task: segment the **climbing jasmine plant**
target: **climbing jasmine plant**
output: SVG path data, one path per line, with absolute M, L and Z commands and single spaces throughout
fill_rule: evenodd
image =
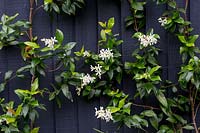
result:
M 160 40 L 160 36 L 151 29 L 147 32 L 141 32 L 145 25 L 145 6 L 148 1 L 127 0 L 130 4 L 131 16 L 126 17 L 126 26 L 133 28 L 135 32 L 132 37 L 138 41 L 138 48 L 132 53 L 134 62 L 122 62 L 122 54 L 119 48 L 123 43 L 118 34 L 113 34 L 113 28 L 116 20 L 112 18 L 105 22 L 98 22 L 101 28 L 100 35 L 100 39 L 98 42 L 98 51 L 95 53 L 83 46 L 80 51 L 72 52 L 76 44 L 75 42 L 71 42 L 65 43 L 62 31 L 57 29 L 54 36 L 46 38 L 39 39 L 40 37 L 34 36 L 32 31 L 33 11 L 38 11 L 39 7 L 34 10 L 34 6 L 37 5 L 37 0 L 30 0 L 30 11 L 29 22 L 25 21 L 14 21 L 18 14 L 11 16 L 3 15 L 0 22 L 0 50 L 6 46 L 17 45 L 21 50 L 21 54 L 25 65 L 16 70 L 16 72 L 10 71 L 6 72 L 3 80 L 0 85 L 0 92 L 5 91 L 8 83 L 16 78 L 25 78 L 30 80 L 30 85 L 25 88 L 15 88 L 14 92 L 19 97 L 20 101 L 18 104 L 13 101 L 4 102 L 7 100 L 0 97 L 1 110 L 0 121 L 0 128 L 1 132 L 10 133 L 38 133 L 40 128 L 35 126 L 35 121 L 39 116 L 38 109 L 46 110 L 45 105 L 39 102 L 38 97 L 48 96 L 50 101 L 55 100 L 60 108 L 62 104 L 59 96 L 63 95 L 68 99 L 73 102 L 73 96 L 70 90 L 75 89 L 78 96 L 85 97 L 89 100 L 94 98 L 105 97 L 109 99 L 107 106 L 100 105 L 100 107 L 94 108 L 94 116 L 106 122 L 113 122 L 118 124 L 118 129 L 124 125 L 130 128 L 137 128 L 143 131 L 147 132 L 149 127 L 154 127 L 154 132 L 163 133 L 180 133 L 186 130 L 193 130 L 198 133 L 199 129 L 196 117 L 200 106 L 199 101 L 200 80 L 199 73 L 200 60 L 198 57 L 199 49 L 194 45 L 199 35 L 193 35 L 190 23 L 187 19 L 187 14 L 188 0 L 186 2 L 184 8 L 179 8 L 175 0 L 152 0 L 158 4 L 166 4 L 168 8 L 158 20 L 162 27 L 168 31 L 176 35 L 181 44 L 180 49 L 183 64 L 180 69 L 178 83 L 174 84 L 170 81 L 164 81 L 161 76 L 162 68 L 157 59 L 161 51 L 157 46 Z M 75 15 L 77 9 L 82 8 L 85 2 L 82 0 L 44 0 L 42 6 L 46 12 L 65 13 L 69 15 Z M 136 90 L 133 97 L 127 94 L 123 90 L 127 88 L 121 88 L 124 73 L 129 75 L 135 83 L 134 89 Z M 58 71 L 60 72 L 54 77 L 56 82 L 47 84 L 45 88 L 41 88 L 40 83 L 41 78 L 45 78 L 46 74 Z M 138 100 L 141 101 L 152 97 L 156 99 L 154 105 L 139 104 Z M 77 69 L 75 62 L 83 61 L 83 69 Z M 21 35 L 27 35 L 29 40 L 18 42 Z M 185 113 L 191 113 L 192 122 L 188 121 L 184 116 Z M 53 59 L 56 63 L 51 68 L 48 62 Z M 168 91 L 173 92 L 172 96 L 167 95 Z M 139 108 L 140 112 L 134 113 L 133 109 L 135 110 Z
M 77 90 L 78 94 L 82 93 L 83 96 L 88 96 L 86 97 L 91 98 L 95 96 L 101 96 L 103 93 L 104 95 L 110 90 L 117 89 L 117 84 L 120 84 L 122 79 L 123 67 L 121 60 L 121 54 L 117 47 L 123 43 L 123 41 L 118 39 L 117 34 L 113 34 L 112 29 L 114 25 L 114 18 L 110 18 L 107 22 L 99 22 L 99 24 L 102 28 L 101 33 L 101 40 L 99 40 L 99 44 L 100 50 L 98 54 L 92 52 L 88 50 L 85 50 L 84 47 L 79 52 L 75 52 L 75 54 L 79 57 L 80 57 L 84 58 L 85 66 L 89 66 L 90 72 L 91 73 L 82 73 L 80 79 L 80 84 L 77 88 Z
M 49 13 L 53 12 L 60 13 L 62 12 L 69 15 L 75 15 L 78 9 L 82 8 L 83 7 L 85 3 L 84 0 L 44 0 L 44 6 L 43 6 L 45 11 L 49 12 Z

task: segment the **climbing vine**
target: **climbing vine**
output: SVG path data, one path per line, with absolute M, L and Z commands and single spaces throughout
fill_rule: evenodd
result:
M 199 129 L 197 123 L 196 118 L 200 104 L 199 94 L 200 86 L 200 79 L 199 75 L 200 59 L 198 58 L 199 50 L 195 45 L 198 35 L 192 35 L 191 22 L 188 21 L 187 12 L 189 1 L 185 0 L 185 7 L 179 8 L 175 0 L 153 0 L 157 5 L 166 4 L 168 8 L 158 20 L 161 26 L 169 32 L 175 35 L 180 42 L 180 53 L 182 57 L 182 64 L 180 71 L 177 75 L 179 76 L 178 83 L 174 83 L 168 80 L 163 80 L 161 76 L 162 67 L 157 60 L 161 50 L 156 46 L 159 42 L 160 36 L 151 29 L 147 32 L 142 32 L 145 25 L 145 7 L 147 1 L 128 0 L 130 7 L 131 15 L 127 17 L 125 21 L 127 28 L 132 27 L 134 33 L 132 38 L 138 40 L 137 44 L 138 48 L 133 51 L 134 62 L 127 62 L 123 63 L 121 59 L 122 55 L 117 46 L 124 45 L 122 40 L 119 39 L 119 35 L 113 32 L 113 28 L 115 24 L 115 19 L 111 18 L 104 22 L 98 22 L 101 28 L 99 42 L 98 40 L 99 51 L 95 53 L 83 47 L 73 55 L 72 51 L 77 42 L 64 42 L 64 35 L 62 31 L 57 29 L 53 37 L 45 38 L 40 40 L 33 33 L 33 25 L 34 14 L 41 7 L 49 13 L 64 13 L 70 15 L 75 15 L 78 9 L 83 7 L 85 3 L 83 0 L 44 0 L 43 5 L 37 6 L 37 0 L 30 0 L 30 12 L 28 21 L 22 20 L 16 21 L 18 14 L 12 16 L 2 15 L 0 23 L 1 27 L 0 34 L 0 49 L 13 45 L 18 46 L 21 50 L 21 55 L 26 65 L 13 72 L 9 71 L 5 73 L 4 79 L 0 85 L 0 92 L 4 91 L 8 82 L 17 78 L 23 78 L 30 79 L 30 87 L 24 88 L 15 88 L 14 91 L 21 101 L 18 105 L 13 101 L 5 102 L 4 98 L 0 98 L 1 108 L 2 112 L 0 116 L 0 131 L 7 133 L 38 133 L 40 128 L 35 126 L 35 121 L 39 116 L 38 109 L 46 110 L 45 105 L 39 102 L 38 97 L 49 96 L 49 101 L 55 100 L 59 107 L 63 107 L 59 95 L 63 95 L 68 99 L 73 102 L 73 97 L 70 89 L 76 88 L 77 96 L 87 97 L 85 98 L 90 99 L 98 98 L 102 96 L 107 97 L 110 101 L 106 107 L 101 106 L 94 109 L 96 118 L 111 122 L 118 123 L 119 128 L 125 125 L 130 128 L 137 128 L 146 132 L 150 126 L 154 128 L 155 132 L 162 133 L 180 133 L 186 130 L 193 130 L 198 133 Z M 135 83 L 136 92 L 133 97 L 125 93 L 120 87 L 124 74 L 130 75 Z M 51 84 L 51 88 L 40 88 L 40 79 L 47 74 L 58 70 L 62 71 L 55 76 L 55 82 Z M 155 97 L 156 103 L 152 105 L 139 104 L 137 99 L 142 100 L 151 97 Z M 86 71 L 76 70 L 76 62 L 83 61 Z M 56 64 L 55 68 L 50 68 L 46 62 L 52 59 L 56 60 Z M 191 122 L 181 115 L 185 113 L 191 113 Z M 141 108 L 140 113 L 135 114 L 132 109 Z M 27 36 L 26 41 L 19 41 L 20 36 Z M 167 91 L 173 92 L 172 96 L 167 96 Z M 98 132 L 104 132 L 97 129 L 94 130 Z

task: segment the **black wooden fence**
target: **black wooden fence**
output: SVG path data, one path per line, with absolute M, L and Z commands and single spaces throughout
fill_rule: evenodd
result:
M 129 5 L 127 0 L 121 0 L 121 3 L 117 0 L 86 0 L 86 7 L 80 11 L 78 13 L 75 17 L 71 17 L 63 15 L 55 16 L 53 21 L 51 21 L 47 13 L 42 10 L 35 14 L 34 19 L 33 30 L 34 34 L 41 38 L 46 37 L 48 38 L 54 34 L 56 28 L 63 29 L 66 41 L 76 41 L 79 45 L 75 46 L 78 51 L 84 43 L 86 49 L 89 49 L 93 51 L 97 51 L 97 41 L 99 37 L 98 21 L 104 21 L 111 17 L 115 17 L 116 23 L 114 30 L 115 33 L 119 33 L 124 42 L 121 48 L 123 56 L 123 61 L 131 61 L 132 59 L 131 54 L 135 47 L 135 43 L 131 36 L 133 33 L 132 29 L 126 29 L 124 21 L 125 17 L 130 14 L 129 9 Z M 105 103 L 105 99 L 103 99 L 88 102 L 79 98 L 75 99 L 74 104 L 64 99 L 63 104 L 60 110 L 55 103 L 51 102 L 50 103 L 47 98 L 41 101 L 47 105 L 47 111 L 40 112 L 40 118 L 36 123 L 41 126 L 40 133 L 94 133 L 93 128 L 101 129 L 110 133 L 113 133 L 115 129 L 115 125 L 106 123 L 95 118 L 94 113 L 95 113 L 94 108 Z M 177 81 L 177 72 L 181 63 L 180 57 L 178 52 L 179 50 L 179 43 L 173 35 L 169 34 L 158 24 L 157 19 L 167 7 L 163 6 L 156 6 L 155 3 L 148 3 L 146 9 L 146 29 L 154 28 L 156 33 L 160 34 L 161 38 L 159 45 L 162 51 L 159 57 L 160 63 L 163 67 L 163 79 L 168 79 L 173 81 Z M 6 48 L 0 51 L 0 71 L 3 73 L 9 70 L 15 70 L 22 66 L 23 62 L 22 58 L 21 58 L 19 49 L 11 46 L 10 48 Z M 20 15 L 19 18 L 24 19 L 28 19 L 29 11 L 29 0 L 0 0 L 0 16 L 4 13 L 10 15 L 14 15 L 17 11 Z M 200 33 L 200 0 L 191 0 L 189 14 L 192 25 L 195 29 L 195 33 Z M 26 88 L 29 84 L 29 80 L 25 81 L 18 79 L 10 82 L 7 89 L 2 95 L 9 100 L 19 101 L 13 90 L 17 88 Z M 134 93 L 134 84 L 127 76 L 124 80 L 123 87 L 128 92 L 132 94 Z M 50 73 L 42 82 L 42 86 L 45 87 L 52 81 L 54 76 L 57 73 Z M 132 133 L 139 132 L 135 129 L 121 128 L 120 133 Z M 176 0 L 180 6 L 184 6 L 184 0 Z M 200 115 L 198 115 L 197 120 L 200 124 Z M 154 102 L 148 99 L 143 102 Z M 38 0 L 41 5 L 43 0 Z M 53 61 L 48 64 L 53 66 Z

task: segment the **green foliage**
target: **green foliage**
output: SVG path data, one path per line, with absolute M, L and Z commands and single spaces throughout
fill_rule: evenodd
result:
M 132 15 L 126 17 L 125 21 L 126 23 L 126 27 L 133 27 L 135 31 L 137 31 L 145 26 L 145 9 L 144 5 L 145 7 L 146 2 L 143 2 L 139 1 L 139 2 L 136 0 L 129 0 L 131 13 Z
M 3 114 L 0 115 L 0 123 L 1 121 L 0 127 L 1 131 L 7 133 L 17 133 L 17 132 L 21 133 L 25 133 L 29 132 L 33 133 L 37 133 L 39 132 L 39 128 L 37 128 L 31 129 L 35 119 L 39 117 L 38 111 L 36 110 L 37 108 L 45 110 L 45 109 L 44 105 L 39 103 L 40 102 L 36 99 L 36 95 L 40 95 L 44 92 L 40 90 L 39 89 L 39 83 L 38 78 L 36 78 L 31 85 L 31 89 L 29 90 L 25 90 L 19 89 L 15 90 L 16 95 L 17 94 L 21 101 L 21 102 L 15 109 L 14 102 L 15 101 L 11 101 L 8 103 L 3 103 L 3 100 L 1 103 Z M 29 125 L 29 121 L 31 121 L 31 125 Z M 18 125 L 23 125 L 22 127 Z
M 4 91 L 7 83 L 12 77 L 13 73 L 13 71 L 9 70 L 11 71 L 6 72 L 4 76 L 4 79 L 2 83 L 0 83 L 0 93 Z
M 55 1 L 51 0 L 44 0 L 44 10 L 50 13 L 53 12 L 55 12 L 59 14 L 61 12 L 62 12 L 69 15 L 75 15 L 77 10 L 83 7 L 85 3 L 84 0 L 53 0 Z
M 187 6 L 187 1 L 184 9 L 177 7 L 176 1 L 172 0 L 152 0 L 158 4 L 167 4 L 168 8 L 159 20 L 162 26 L 169 31 L 176 34 L 181 44 L 180 49 L 180 53 L 182 56 L 183 64 L 179 73 L 179 78 L 178 83 L 174 85 L 172 82 L 161 79 L 161 72 L 162 68 L 159 64 L 157 59 L 160 49 L 156 48 L 156 44 L 160 38 L 158 34 L 154 34 L 152 29 L 145 34 L 139 31 L 145 25 L 145 9 L 146 1 L 129 0 L 131 12 L 132 15 L 126 18 L 126 27 L 133 26 L 136 32 L 132 37 L 138 39 L 139 48 L 133 52 L 134 62 L 127 62 L 124 64 L 121 59 L 122 55 L 118 48 L 124 41 L 119 39 L 118 34 L 114 34 L 113 30 L 115 23 L 115 19 L 111 18 L 105 22 L 98 22 L 101 27 L 100 36 L 98 43 L 100 49 L 97 54 L 83 48 L 72 56 L 72 51 L 76 44 L 75 42 L 64 43 L 64 35 L 61 30 L 56 30 L 55 37 L 40 39 L 44 43 L 43 47 L 36 36 L 29 41 L 18 42 L 19 37 L 23 34 L 25 29 L 30 27 L 29 22 L 23 21 L 14 21 L 18 14 L 11 16 L 3 15 L 0 23 L 1 27 L 0 36 L 0 50 L 5 46 L 14 45 L 19 45 L 21 49 L 21 53 L 26 65 L 18 69 L 14 75 L 12 71 L 6 72 L 0 87 L 0 92 L 4 91 L 7 83 L 16 77 L 21 78 L 28 78 L 29 74 L 31 75 L 31 82 L 30 87 L 14 90 L 21 102 L 17 105 L 12 100 L 5 104 L 4 98 L 0 98 L 1 109 L 0 122 L 0 128 L 1 132 L 10 133 L 39 133 L 39 127 L 34 127 L 35 120 L 39 117 L 38 109 L 46 110 L 44 105 L 39 102 L 38 97 L 49 96 L 49 100 L 55 100 L 61 108 L 60 94 L 64 96 L 68 99 L 73 102 L 73 97 L 71 92 L 71 88 L 76 88 L 77 94 L 89 99 L 104 96 L 110 100 L 105 110 L 102 109 L 103 113 L 108 113 L 106 117 L 112 117 L 108 120 L 119 123 L 119 127 L 125 125 L 130 128 L 138 128 L 144 131 L 148 127 L 152 126 L 157 133 L 180 133 L 186 130 L 194 130 L 198 133 L 195 117 L 198 110 L 200 83 L 200 60 L 196 55 L 200 50 L 194 45 L 199 35 L 192 35 L 190 31 L 194 30 L 190 26 L 191 23 L 181 16 L 186 16 Z M 75 15 L 78 8 L 82 8 L 84 4 L 84 0 L 44 0 L 44 9 L 48 12 L 65 13 L 69 15 Z M 135 83 L 136 92 L 133 98 L 118 88 L 122 82 L 124 71 L 131 76 Z M 41 76 L 45 77 L 46 73 L 56 71 L 61 70 L 59 74 L 55 77 L 55 83 L 51 85 L 53 90 L 48 88 L 40 89 L 40 80 Z M 136 101 L 154 97 L 157 101 L 152 105 L 140 105 Z M 74 59 L 83 61 L 86 68 L 91 70 L 86 72 L 76 66 Z M 188 123 L 182 114 L 188 113 L 192 112 L 192 124 Z M 54 68 L 55 69 L 51 70 L 47 62 L 53 58 L 56 62 Z M 167 91 L 172 91 L 173 95 L 168 98 Z M 140 106 L 143 109 L 138 113 L 134 113 Z M 97 118 L 105 119 L 103 115 Z M 98 132 L 103 132 L 96 129 L 94 130 Z M 181 89 L 185 92 L 184 94 Z
M 15 14 L 14 16 L 8 16 L 4 14 L 3 14 L 1 18 L 0 25 L 0 49 L 1 49 L 5 46 L 13 45 L 17 45 L 20 43 L 17 40 L 19 37 L 23 35 L 25 31 L 23 31 L 30 27 L 30 23 L 26 21 L 20 20 L 15 22 L 16 18 L 19 14 Z
M 115 36 L 112 32 L 112 29 L 114 26 L 115 21 L 114 18 L 110 18 L 107 22 L 99 22 L 99 24 L 102 28 L 101 33 L 100 31 L 101 37 L 100 41 L 99 39 L 100 52 L 99 54 L 93 53 L 89 51 L 86 51 L 83 47 L 80 52 L 75 52 L 76 55 L 80 57 L 84 57 L 84 59 L 85 65 L 90 66 L 91 72 L 93 71 L 91 66 L 95 67 L 98 66 L 101 68 L 99 75 L 96 75 L 99 73 L 94 73 L 90 74 L 96 79 L 93 83 L 81 87 L 83 83 L 82 84 L 83 81 L 79 82 L 81 83 L 78 88 L 82 89 L 82 94 L 83 96 L 87 96 L 89 99 L 95 96 L 101 96 L 101 94 L 106 94 L 108 90 L 116 89 L 116 85 L 121 83 L 123 70 L 122 69 L 121 54 L 117 47 L 118 46 L 123 42 L 122 40 L 118 40 L 117 35 L 118 37 L 117 33 Z M 102 57 L 102 53 L 106 53 L 106 51 L 108 52 L 109 51 L 111 57 L 107 58 Z M 80 79 L 82 79 L 82 76 L 87 74 L 80 74 L 79 80 Z M 83 55 L 86 52 L 88 52 L 88 56 Z

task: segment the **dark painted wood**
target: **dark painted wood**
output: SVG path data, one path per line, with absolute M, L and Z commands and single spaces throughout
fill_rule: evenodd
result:
M 199 35 L 200 33 L 200 27 L 199 23 L 200 21 L 200 17 L 198 17 L 199 15 L 199 10 L 200 0 L 196 0 L 194 1 L 190 1 L 190 13 L 189 11 L 190 15 L 189 13 L 190 17 L 190 21 L 192 22 L 192 26 L 194 29 L 194 33 Z M 196 117 L 196 122 L 198 123 L 197 126 L 200 127 L 200 110 L 199 110 Z M 200 44 L 200 39 L 198 39 L 196 43 L 196 44 L 199 48 Z
M 78 125 L 77 102 L 74 88 L 71 88 L 73 95 L 74 99 L 73 103 L 68 100 L 63 96 L 61 96 L 62 104 L 62 108 L 58 108 L 56 104 L 55 108 L 55 112 L 56 128 L 56 133 L 64 133 L 62 132 L 71 133 L 78 133 Z M 62 30 L 65 36 L 65 41 L 64 39 L 65 45 L 67 42 L 74 41 L 75 41 L 75 18 L 64 15 L 59 15 L 57 21 L 57 28 Z M 55 72 L 55 74 L 58 74 L 60 72 Z
M 97 17 L 97 1 L 95 0 L 86 0 L 86 6 L 81 12 L 77 14 L 76 19 L 75 27 L 76 35 L 76 42 L 78 43 L 76 47 L 76 51 L 80 51 L 80 50 L 82 47 L 83 44 L 86 51 L 87 50 L 94 52 L 97 52 L 97 45 L 96 45 L 98 41 L 97 38 L 97 32 L 96 27 L 98 26 Z M 78 127 L 79 133 L 85 132 L 90 133 L 97 133 L 92 129 L 94 128 L 99 129 L 100 125 L 100 121 L 95 117 L 95 107 L 99 108 L 99 99 L 93 99 L 92 101 L 88 101 L 81 98 L 78 98 L 78 106 L 77 104 L 78 112 Z M 83 63 L 79 61 L 77 70 L 81 71 L 80 70 L 81 66 L 83 66 Z M 85 68 L 81 68 L 84 69 L 89 69 L 89 67 Z M 87 126 L 85 125 L 87 122 Z M 90 106 L 87 105 L 89 104 Z M 84 112 L 84 116 L 83 114 Z
M 107 0 L 98 0 L 98 21 L 104 22 L 108 20 L 109 18 L 114 17 L 115 19 L 115 25 L 113 31 L 114 35 L 115 34 L 121 33 L 121 26 L 120 28 L 121 22 L 120 16 L 121 14 L 120 7 L 120 3 L 119 1 Z M 101 121 L 101 130 L 106 132 L 111 133 L 116 132 L 116 128 L 117 126 L 116 124 L 108 123 L 104 122 L 106 121 Z M 104 106 L 108 105 L 109 100 L 108 99 L 103 97 L 103 98 L 100 99 L 100 106 L 106 107 Z M 99 39 L 100 31 L 102 29 L 98 28 L 98 37 Z M 123 133 L 123 131 L 122 129 L 118 132 Z M 118 48 L 121 49 L 121 47 Z
M 116 23 L 114 29 L 114 33 L 120 33 L 120 38 L 124 40 L 123 45 L 119 48 L 122 52 L 123 57 L 122 58 L 123 62 L 128 61 L 134 61 L 131 55 L 136 46 L 136 40 L 131 38 L 132 34 L 134 33 L 132 29 L 125 29 L 125 25 L 124 20 L 126 16 L 130 14 L 128 0 L 117 1 L 109 0 L 86 0 L 86 7 L 80 10 L 76 16 L 77 17 L 69 17 L 65 15 L 54 16 L 53 22 L 48 15 L 42 9 L 34 15 L 33 30 L 34 34 L 40 38 L 48 38 L 54 35 L 56 28 L 62 29 L 65 36 L 65 42 L 74 41 L 78 42 L 78 43 L 75 49 L 77 51 L 81 49 L 82 45 L 84 45 L 86 50 L 90 50 L 97 53 L 99 49 L 97 45 L 100 29 L 97 23 L 99 21 L 105 21 L 111 17 L 115 17 Z M 94 107 L 105 106 L 108 104 L 108 99 L 104 98 L 94 100 L 89 102 L 81 98 L 77 98 L 75 88 L 71 88 L 74 98 L 74 102 L 72 103 L 61 96 L 62 103 L 62 107 L 60 110 L 54 102 L 49 102 L 47 96 L 39 100 L 46 105 L 48 111 L 40 111 L 40 118 L 35 125 L 41 126 L 40 133 L 95 133 L 94 128 L 100 129 L 109 133 L 113 133 L 116 128 L 116 124 L 107 123 L 98 119 L 94 116 L 95 112 Z M 158 58 L 161 66 L 163 66 L 162 77 L 164 79 L 168 79 L 176 83 L 178 77 L 177 72 L 180 70 L 181 60 L 179 53 L 179 48 L 180 44 L 175 36 L 167 33 L 165 31 L 159 24 L 157 20 L 165 9 L 164 5 L 159 7 L 152 3 L 148 3 L 146 9 L 147 18 L 146 19 L 146 30 L 150 28 L 155 28 L 154 32 L 159 34 L 161 38 L 158 45 L 161 50 L 160 55 Z M 8 47 L 0 51 L 0 80 L 2 80 L 4 73 L 10 69 L 15 70 L 24 65 L 24 62 L 20 55 L 20 50 L 16 47 Z M 24 19 L 28 19 L 29 11 L 29 0 L 15 0 L 11 2 L 7 0 L 1 0 L 0 5 L 0 17 L 5 12 L 9 15 L 14 15 L 17 11 L 21 15 L 17 18 Z M 28 89 L 30 85 L 30 74 L 29 77 L 26 81 L 19 79 L 14 80 L 9 83 L 7 89 L 1 96 L 7 99 L 19 102 L 18 97 L 13 93 L 16 88 Z M 195 29 L 194 33 L 200 34 L 200 28 L 199 24 L 200 18 L 198 16 L 200 0 L 190 1 L 190 10 L 189 14 L 192 25 Z M 121 88 L 131 95 L 134 95 L 135 91 L 135 86 L 131 78 L 126 75 L 125 74 Z M 58 72 L 49 73 L 46 77 L 41 79 L 41 88 L 46 87 L 50 89 L 49 83 L 54 81 L 53 79 L 55 75 L 59 74 L 59 70 Z M 129 129 L 124 127 L 118 132 L 123 133 L 141 132 L 136 129 Z M 56 60 L 54 59 L 46 61 L 50 67 L 54 68 Z M 141 112 L 140 108 L 133 109 L 133 114 Z M 155 100 L 146 100 L 145 103 L 155 104 Z M 178 5 L 184 7 L 184 1 L 178 1 Z M 200 111 L 196 121 L 200 122 Z M 78 70 L 84 64 L 78 63 Z M 42 1 L 38 1 L 38 5 L 42 4 Z M 200 38 L 197 43 L 199 47 Z M 171 91 L 167 94 L 171 95 Z M 42 45 L 44 44 L 39 41 Z
M 4 77 L 4 75 L 8 68 L 6 67 L 8 67 L 7 56 L 7 48 L 3 48 L 0 53 L 0 81 L 2 81 Z M 8 91 L 9 84 L 7 84 L 6 90 L 3 92 L 2 92 L 0 96 L 5 98 L 5 101 L 8 101 L 9 89 Z M 0 16 L 2 16 L 5 12 L 5 2 L 6 1 L 2 0 L 2 3 L 0 5 Z
M 41 9 L 34 13 L 33 20 L 33 36 L 38 36 L 38 43 L 42 46 L 40 47 L 44 47 L 44 43 L 40 41 L 43 38 L 49 38 L 53 36 L 52 29 L 52 22 L 50 17 L 45 11 Z M 54 107 L 54 102 L 49 102 L 48 98 L 49 97 L 45 94 L 43 98 L 40 98 L 40 102 L 44 104 L 47 110 L 48 111 L 40 110 L 39 109 L 40 117 L 36 124 L 37 126 L 41 126 L 40 131 L 41 132 L 55 133 L 55 123 L 54 112 L 55 114 Z M 51 90 L 50 82 L 51 84 L 53 81 L 53 73 L 47 71 L 49 70 L 47 68 L 46 72 L 46 76 L 41 78 L 40 82 L 41 84 L 40 88 L 47 88 Z M 53 66 L 53 60 L 51 59 L 46 61 L 45 61 L 49 68 L 52 68 Z M 43 4 L 43 2 L 42 1 L 38 1 L 38 6 Z M 29 3 L 28 1 L 27 3 Z
M 134 61 L 133 57 L 132 56 L 132 52 L 137 48 L 136 44 L 136 40 L 132 38 L 133 33 L 134 35 L 133 27 L 126 28 L 125 21 L 126 16 L 127 16 L 131 15 L 130 8 L 129 4 L 127 0 L 123 0 L 125 1 L 121 1 L 121 37 L 124 42 L 122 45 L 122 58 L 123 62 L 130 61 Z M 136 91 L 135 85 L 133 81 L 132 82 L 132 77 L 127 75 L 124 75 L 123 78 L 123 90 L 132 97 L 133 97 Z M 131 129 L 124 126 L 123 132 L 125 133 L 129 133 L 138 132 L 138 129 L 133 128 Z M 135 111 L 137 110 L 133 109 L 132 113 L 133 115 L 140 112 L 138 111 L 140 110 Z M 134 108 L 136 107 L 132 107 Z

